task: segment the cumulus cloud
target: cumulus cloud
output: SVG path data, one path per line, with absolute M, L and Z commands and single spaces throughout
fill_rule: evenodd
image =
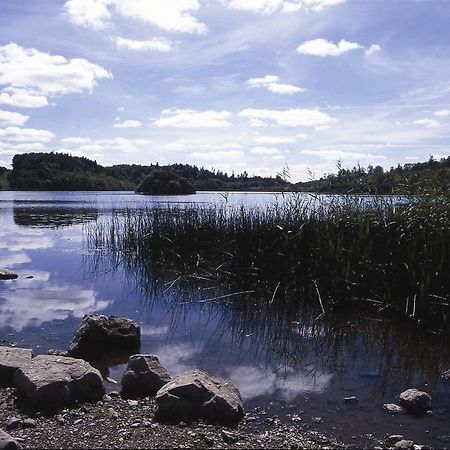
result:
M 232 160 L 237 160 L 241 159 L 245 156 L 242 151 L 234 150 L 228 151 L 222 151 L 200 152 L 194 152 L 187 155 L 187 157 L 197 160 L 203 161 L 214 162 L 218 161 L 219 162 L 227 161 L 228 162 Z
M 140 121 L 136 120 L 126 120 L 123 122 L 114 124 L 114 127 L 117 128 L 136 128 L 141 126 L 142 124 Z
M 380 51 L 381 51 L 381 46 L 377 44 L 373 44 L 365 50 L 365 54 L 369 56 L 374 54 Z
M 417 125 L 422 126 L 426 128 L 437 128 L 441 126 L 441 125 L 436 119 L 424 118 L 425 119 L 420 119 L 413 122 L 414 125 Z
M 322 160 L 333 161 L 343 160 L 344 161 L 353 160 L 351 161 L 368 160 L 372 160 L 387 159 L 384 155 L 375 154 L 358 152 L 353 152 L 343 151 L 332 149 L 327 149 L 307 150 L 309 149 L 300 151 L 302 154 L 307 155 L 318 157 Z
M 341 40 L 337 43 L 334 43 L 325 39 L 318 38 L 312 40 L 306 41 L 301 44 L 297 47 L 297 52 L 301 54 L 317 56 L 323 57 L 330 56 L 339 56 L 345 53 L 359 49 L 364 47 L 360 44 L 355 42 L 351 42 L 346 40 Z
M 277 155 L 281 152 L 276 148 L 272 147 L 256 146 L 258 147 L 254 147 L 249 151 L 253 155 L 260 155 L 264 156 L 273 155 Z
M 102 67 L 83 58 L 68 59 L 60 55 L 53 55 L 31 48 L 25 48 L 15 43 L 10 43 L 4 46 L 0 46 L 0 85 L 6 86 L 0 96 L 1 102 L 20 107 L 39 107 L 48 105 L 47 97 L 74 93 L 91 92 L 99 80 L 112 78 L 112 74 Z
M 262 109 L 249 108 L 241 111 L 238 115 L 249 120 L 251 126 L 265 126 L 269 125 L 290 126 L 304 126 L 309 127 L 326 126 L 336 121 L 336 119 L 321 111 L 313 109 L 290 109 L 284 110 Z
M 300 10 L 313 11 L 319 12 L 329 7 L 343 3 L 347 0 L 220 0 L 222 4 L 226 5 L 228 8 L 237 10 L 269 15 L 277 11 L 292 12 Z
M 274 75 L 267 75 L 261 78 L 252 78 L 247 81 L 247 85 L 251 87 L 261 88 L 265 88 L 274 93 L 281 94 L 291 94 L 303 92 L 305 91 L 305 89 L 292 85 L 281 83 L 279 83 L 279 77 Z
M 215 111 L 211 110 L 205 111 L 198 111 L 190 109 L 166 109 L 161 112 L 161 117 L 154 122 L 158 127 L 166 127 L 164 126 L 179 128 L 218 128 L 227 127 L 232 124 L 227 120 L 231 115 L 231 113 L 227 111 Z
M 287 137 L 267 136 L 262 136 L 254 139 L 255 142 L 263 144 L 281 144 L 292 143 L 296 141 L 292 138 Z
M 435 112 L 434 115 L 440 117 L 445 117 L 450 116 L 450 110 L 444 109 L 445 110 L 440 110 Z
M 29 118 L 30 117 L 16 112 L 12 112 L 3 110 L 0 110 L 0 126 L 22 126 Z
M 165 31 L 173 31 L 189 33 L 202 34 L 207 31 L 206 25 L 198 21 L 189 11 L 197 11 L 201 3 L 197 0 L 143 0 L 67 0 L 64 5 L 66 15 L 70 21 L 77 25 L 84 26 L 96 29 L 102 29 L 107 27 L 112 18 L 115 13 L 123 17 L 149 23 Z
M 48 101 L 46 96 L 26 89 L 21 89 L 9 87 L 4 89 L 0 91 L 0 104 L 5 105 L 24 108 L 37 108 L 44 107 L 48 105 Z
M 12 127 L 8 127 L 4 129 L 0 129 L 0 138 L 8 141 L 19 142 L 38 142 L 45 143 L 50 141 L 54 138 L 54 134 L 50 131 L 41 129 L 24 128 Z
M 170 40 L 163 38 L 154 38 L 150 40 L 132 40 L 120 37 L 116 37 L 114 40 L 115 44 L 118 49 L 124 49 L 138 51 L 148 51 L 169 52 L 173 50 L 172 43 Z

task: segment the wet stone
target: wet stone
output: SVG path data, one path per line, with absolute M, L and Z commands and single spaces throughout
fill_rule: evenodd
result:
M 402 414 L 406 412 L 405 408 L 402 407 L 396 404 L 383 404 L 383 408 L 390 413 L 395 414 Z

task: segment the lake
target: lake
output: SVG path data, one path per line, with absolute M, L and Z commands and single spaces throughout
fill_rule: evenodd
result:
M 131 192 L 0 192 L 0 267 L 8 268 L 20 274 L 17 280 L 0 282 L 0 338 L 14 342 L 17 346 L 33 348 L 35 354 L 44 354 L 51 348 L 65 349 L 84 314 L 95 312 L 128 317 L 137 321 L 142 329 L 142 353 L 156 354 L 172 375 L 195 368 L 229 379 L 240 388 L 248 412 L 255 408 L 263 408 L 269 417 L 276 415 L 283 421 L 299 427 L 319 430 L 348 444 L 370 445 L 390 434 L 400 434 L 419 443 L 437 447 L 450 446 L 450 384 L 444 382 L 441 375 L 450 365 L 450 340 L 447 335 L 427 331 L 407 322 L 367 315 L 362 311 L 343 311 L 315 321 L 321 309 L 305 311 L 296 306 L 258 308 L 207 301 L 199 294 L 198 301 L 185 301 L 169 286 L 163 297 L 150 297 L 142 286 L 144 282 L 120 264 L 113 266 L 86 243 L 86 227 L 100 220 L 106 220 L 113 212 L 124 208 L 139 209 L 153 203 L 220 203 L 262 206 L 287 199 L 290 194 L 254 193 L 202 193 L 184 197 L 156 197 L 137 195 Z M 412 387 L 423 389 L 433 397 L 433 411 L 423 418 L 389 414 L 382 407 L 383 403 L 396 403 L 399 392 Z M 124 364 L 110 366 L 109 377 L 120 382 Z M 357 397 L 357 402 L 344 402 L 345 397 Z M 110 390 L 118 389 L 117 384 L 107 383 Z

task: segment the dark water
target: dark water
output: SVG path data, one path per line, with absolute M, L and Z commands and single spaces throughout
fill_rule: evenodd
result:
M 335 313 L 315 321 L 320 310 L 299 308 L 299 302 L 254 308 L 246 302 L 184 302 L 176 289 L 166 289 L 163 295 L 150 298 L 140 285 L 142 281 L 121 266 L 114 267 L 86 247 L 84 227 L 110 215 L 112 210 L 125 207 L 138 208 L 150 203 L 174 201 L 167 197 L 154 198 L 126 193 L 54 193 L 0 192 L 0 267 L 6 267 L 18 273 L 19 279 L 0 283 L 0 338 L 14 341 L 18 346 L 33 347 L 35 354 L 44 354 L 51 348 L 65 348 L 84 314 L 95 312 L 129 317 L 139 322 L 142 328 L 142 352 L 156 354 L 172 374 L 195 368 L 230 379 L 240 388 L 247 411 L 262 405 L 269 417 L 276 414 L 285 422 L 296 426 L 316 429 L 354 445 L 375 445 L 372 436 L 381 440 L 386 434 L 402 434 L 418 443 L 450 448 L 450 385 L 442 380 L 441 374 L 450 367 L 450 337 L 424 331 L 408 323 L 378 318 L 359 311 Z M 409 387 L 423 388 L 433 396 L 433 412 L 422 418 L 387 414 L 381 404 L 395 402 L 399 393 Z M 222 202 L 264 205 L 284 198 L 273 194 L 230 193 L 227 197 L 217 193 L 203 193 L 193 196 L 175 198 L 177 202 Z M 124 365 L 112 366 L 110 376 L 119 381 Z M 352 396 L 359 398 L 356 404 L 345 404 L 343 398 Z

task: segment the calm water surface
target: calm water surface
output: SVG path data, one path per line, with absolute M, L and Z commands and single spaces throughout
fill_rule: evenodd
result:
M 155 202 L 202 203 L 228 202 L 228 204 L 264 205 L 285 200 L 282 195 L 247 193 L 204 193 L 177 198 L 141 196 L 130 193 L 88 192 L 0 192 L 0 267 L 6 267 L 18 273 L 19 279 L 0 283 L 0 337 L 34 349 L 35 354 L 44 354 L 51 348 L 65 348 L 84 314 L 95 312 L 129 317 L 140 323 L 142 330 L 142 352 L 156 354 L 172 374 L 195 368 L 230 379 L 240 388 L 247 411 L 261 405 L 269 416 L 278 415 L 282 421 L 296 426 L 319 430 L 350 444 L 369 445 L 388 434 L 400 434 L 419 443 L 450 448 L 450 385 L 442 381 L 441 374 L 450 367 L 450 339 L 409 325 L 353 313 L 345 313 L 315 321 L 316 311 L 307 313 L 295 306 L 249 310 L 248 306 L 230 306 L 215 302 L 184 302 L 169 290 L 160 298 L 149 298 L 140 287 L 140 281 L 120 266 L 112 268 L 85 244 L 85 227 L 121 208 L 139 208 Z M 410 387 L 422 388 L 433 396 L 433 411 L 424 418 L 387 414 L 381 404 L 396 402 L 399 392 Z M 125 366 L 119 364 L 110 368 L 110 377 L 119 381 Z M 345 404 L 343 398 L 352 396 L 359 398 L 355 404 Z M 117 389 L 116 385 L 110 384 L 109 389 Z

